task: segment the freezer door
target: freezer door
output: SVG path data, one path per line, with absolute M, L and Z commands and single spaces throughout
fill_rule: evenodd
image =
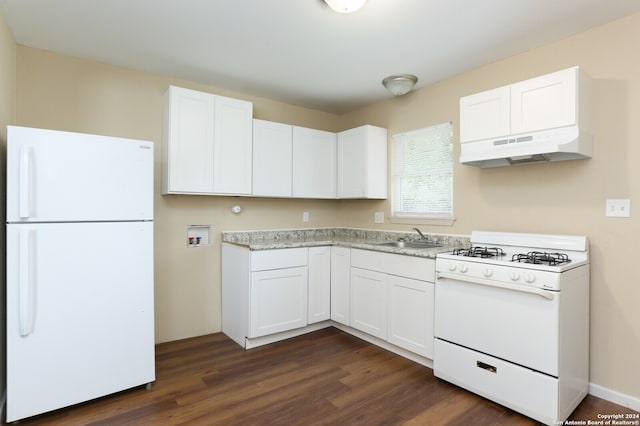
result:
M 10 422 L 155 381 L 153 295 L 153 222 L 122 222 L 124 223 L 34 224 L 7 225 L 7 421 Z
M 151 220 L 153 215 L 153 143 L 144 141 L 12 126 L 8 126 L 7 161 L 7 222 L 109 221 L 118 220 Z

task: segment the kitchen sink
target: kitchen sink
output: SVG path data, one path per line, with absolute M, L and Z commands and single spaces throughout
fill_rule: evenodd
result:
M 392 241 L 388 242 L 378 243 L 375 245 L 390 247 L 402 248 L 413 249 L 427 249 L 432 248 L 441 247 L 441 245 L 431 242 L 427 241 Z

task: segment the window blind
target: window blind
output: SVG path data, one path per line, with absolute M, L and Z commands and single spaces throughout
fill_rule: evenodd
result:
M 402 217 L 452 217 L 452 185 L 453 165 L 452 126 L 449 122 L 404 133 L 393 135 L 394 153 L 394 167 L 392 189 L 393 216 Z

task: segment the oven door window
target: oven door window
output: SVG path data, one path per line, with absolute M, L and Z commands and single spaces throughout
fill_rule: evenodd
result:
M 558 373 L 559 319 L 560 292 L 552 292 L 548 294 L 549 298 L 536 294 L 460 281 L 448 278 L 438 278 L 436 285 L 435 308 L 435 337 L 472 349 L 557 377 Z

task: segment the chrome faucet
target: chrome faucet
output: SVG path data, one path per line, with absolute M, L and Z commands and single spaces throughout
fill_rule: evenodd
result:
M 422 241 L 423 240 L 426 241 L 428 240 L 426 236 L 416 227 L 414 227 L 413 230 L 417 232 L 420 236 Z

